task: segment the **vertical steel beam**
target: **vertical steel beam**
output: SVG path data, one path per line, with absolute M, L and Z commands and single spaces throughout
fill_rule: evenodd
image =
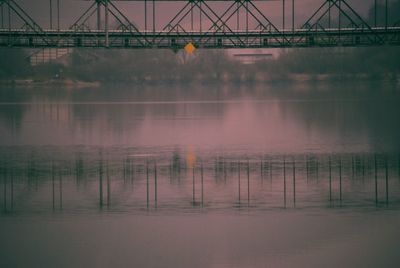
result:
M 147 30 L 147 0 L 145 0 L 144 3 L 144 22 L 145 34 Z
M 199 30 L 201 34 L 202 32 L 202 1 L 200 1 L 199 6 L 199 10 L 200 8 L 199 13 Z
M 294 34 L 295 24 L 295 2 L 296 1 L 292 0 L 292 31 Z
M 338 21 L 339 37 L 339 41 L 341 38 L 341 11 L 342 13 L 341 4 L 341 0 L 338 0 L 338 8 L 339 6 L 338 15 Z
M 60 4 L 59 0 L 57 0 L 57 30 L 60 31 Z
M 248 39 L 249 23 L 249 13 L 248 4 L 250 0 L 246 0 L 246 37 L 247 35 L 246 40 L 246 47 L 248 44 Z
M 282 0 L 282 29 L 285 30 L 285 0 Z
M 238 0 L 237 5 L 237 13 L 236 11 L 237 19 L 236 17 L 237 23 L 237 31 L 239 31 L 240 25 L 240 15 L 239 17 L 240 4 Z
M 109 17 L 108 15 L 109 11 L 108 2 L 111 0 L 104 0 L 105 14 L 105 46 L 108 47 L 109 47 Z
M 374 0 L 374 26 L 377 27 L 377 0 Z
M 3 1 L 0 5 L 1 9 L 1 27 L 3 30 L 4 26 L 4 14 Z
M 100 31 L 101 27 L 101 0 L 96 0 L 97 2 L 97 30 Z
M 53 27 L 53 19 L 52 4 L 52 0 L 49 0 L 49 5 L 50 19 L 50 29 L 54 28 Z
M 387 30 L 388 26 L 388 0 L 385 0 L 385 30 Z
M 8 4 L 8 26 L 10 33 L 11 31 L 11 11 L 10 4 Z
M 153 35 L 155 34 L 156 28 L 156 13 L 155 0 L 152 0 L 153 16 Z
M 193 9 L 194 5 L 192 1 L 191 2 L 191 9 L 190 13 L 191 17 L 191 31 L 193 31 L 194 27 L 193 21 L 194 21 L 193 13 Z
M 331 26 L 331 10 L 332 4 L 331 2 L 333 1 L 329 0 L 327 1 L 329 1 L 328 10 L 328 27 L 330 30 Z
M 285 0 L 282 0 L 282 30 L 283 38 L 282 42 L 285 42 L 285 40 L 284 36 L 285 32 L 284 33 L 285 29 Z

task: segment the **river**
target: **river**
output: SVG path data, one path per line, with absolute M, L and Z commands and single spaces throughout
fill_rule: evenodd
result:
M 109 84 L 96 88 L 83 88 L 2 86 L 0 94 L 0 267 L 322 267 L 399 267 L 400 229 L 400 86 L 392 81 L 360 81 L 297 81 L 273 83 L 223 84 L 216 83 L 123 85 Z

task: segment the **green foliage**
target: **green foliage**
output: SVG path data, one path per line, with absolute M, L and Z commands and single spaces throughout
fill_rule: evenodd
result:
M 31 70 L 25 51 L 20 49 L 10 49 L 2 48 L 0 51 L 0 78 L 16 78 L 23 77 L 29 74 Z
M 204 50 L 197 50 L 195 55 L 189 55 L 181 51 L 175 54 L 172 50 L 158 50 L 149 49 L 145 50 L 75 50 L 70 59 L 70 64 L 65 71 L 69 76 L 79 80 L 92 81 L 96 80 L 111 81 L 133 81 L 156 80 L 191 80 L 197 78 L 209 79 L 218 78 L 225 74 L 234 72 L 238 68 L 240 64 L 230 59 L 222 51 Z
M 319 48 L 289 49 L 283 50 L 278 58 L 248 65 L 242 64 L 226 54 L 224 50 L 197 50 L 194 55 L 189 55 L 182 51 L 175 53 L 171 50 L 157 50 L 153 49 L 139 50 L 76 49 L 68 57 L 67 64 L 56 63 L 57 61 L 31 67 L 23 50 L 1 50 L 0 75 L 2 79 L 12 79 L 31 78 L 37 80 L 46 80 L 58 78 L 86 81 L 101 81 L 106 82 L 120 81 L 133 82 L 148 81 L 211 81 L 215 80 L 230 81 L 254 81 L 256 77 L 284 79 L 291 74 L 306 74 L 317 75 L 321 74 L 348 75 L 366 74 L 375 77 L 400 74 L 400 47 L 376 47 L 374 48 Z
M 321 48 L 293 49 L 284 51 L 277 60 L 269 64 L 275 72 L 281 72 L 308 74 L 372 74 L 374 75 L 379 74 L 383 75 L 388 74 L 397 74 L 400 70 L 400 62 L 398 61 L 400 54 L 400 49 L 397 47 L 377 47 L 375 48 Z
M 103 49 L 95 50 L 83 50 L 75 49 L 70 58 L 70 63 L 66 70 L 66 74 L 71 77 L 80 80 L 92 81 L 97 80 L 110 81 L 133 80 L 144 79 L 148 76 L 162 78 L 167 73 L 173 71 L 175 58 L 171 51 L 161 50 L 107 50 Z

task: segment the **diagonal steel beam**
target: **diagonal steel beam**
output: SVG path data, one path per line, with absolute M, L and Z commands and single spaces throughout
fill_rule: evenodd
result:
M 9 19 L 8 26 L 10 32 L 11 30 L 11 9 L 16 16 L 21 19 L 28 28 L 29 29 L 37 35 L 42 41 L 48 45 L 50 45 L 50 43 L 48 43 L 48 39 L 46 38 L 46 34 L 40 26 L 33 19 L 20 5 L 13 0 L 2 0 L 2 8 L 4 4 L 5 5 L 9 8 L 8 13 L 8 21 Z
M 225 26 L 228 30 L 230 32 L 234 35 L 235 35 L 235 33 L 226 23 L 226 21 L 223 21 L 214 11 L 206 2 L 203 2 L 203 3 L 216 18 L 221 21 L 223 26 Z M 212 20 L 208 14 L 203 10 L 203 13 L 211 20 Z M 245 44 L 239 37 L 239 41 L 243 44 L 241 45 L 245 45 Z M 233 43 L 234 43 L 233 40 L 232 40 L 229 38 Z M 221 28 L 220 26 L 219 30 Z M 217 25 L 217 22 L 216 23 Z
M 79 30 L 98 10 L 102 6 L 107 9 L 107 10 L 120 24 L 124 26 L 139 43 L 144 46 L 143 39 L 147 44 L 151 44 L 148 40 L 130 20 L 125 16 L 111 0 L 97 0 L 92 3 L 85 11 L 68 29 L 72 29 Z M 107 1 L 107 3 L 104 2 Z
M 349 8 L 350 11 L 361 21 L 363 25 L 365 25 L 368 29 L 369 30 L 377 35 L 381 41 L 384 41 L 372 28 L 356 11 L 348 4 L 346 0 L 341 0 L 344 5 L 348 8 Z
M 115 13 L 111 10 L 109 10 L 110 12 L 118 21 L 126 26 L 130 26 L 128 28 L 130 33 L 142 44 L 144 43 L 139 39 L 142 38 L 144 39 L 146 43 L 150 43 L 147 39 L 131 21 L 114 5 L 112 1 L 108 0 L 109 3 L 117 12 L 125 21 L 126 24 L 127 22 L 127 25 L 122 22 L 118 16 L 119 15 L 113 14 Z M 139 37 L 136 36 L 135 33 L 139 35 Z M 132 27 L 134 30 L 133 32 L 131 29 Z
M 233 4 L 226 9 L 226 10 L 221 16 L 217 17 L 217 21 L 213 21 L 213 23 L 206 33 L 203 35 L 205 36 L 210 33 L 214 26 L 217 27 L 217 31 L 218 31 L 222 30 L 225 25 L 227 27 L 226 23 L 227 23 L 232 15 L 227 18 L 228 19 L 223 20 L 223 17 L 233 8 L 231 7 L 237 6 L 236 7 L 232 14 L 234 14 L 240 9 L 240 5 L 238 5 L 236 6 L 236 3 L 233 3 Z M 245 44 L 238 34 L 234 34 L 234 36 L 238 39 L 240 43 L 244 46 Z M 208 42 L 211 38 L 210 36 L 206 41 L 205 43 L 209 43 Z M 221 22 L 222 25 L 218 25 L 218 22 Z M 231 38 L 227 37 L 232 41 L 233 44 L 234 42 Z M 210 8 L 207 4 L 206 7 L 210 9 Z M 206 11 L 202 10 L 200 11 L 206 13 L 204 12 Z M 234 33 L 231 29 L 230 32 Z
M 324 16 L 325 17 L 327 13 L 328 15 L 328 25 L 330 29 L 331 21 L 331 11 L 337 2 L 341 1 L 339 0 L 327 0 L 310 18 L 310 19 L 306 21 L 301 28 L 302 29 L 306 28 L 307 30 L 306 34 L 308 34 L 312 32 L 315 27 L 318 27 L 314 30 L 317 30 L 319 25 L 319 29 L 322 29 L 323 32 L 327 32 L 320 22 Z M 317 18 L 313 24 L 310 24 L 310 22 L 322 9 L 327 4 L 328 4 L 328 8 Z M 297 43 L 301 42 L 308 35 L 305 35 L 301 37 L 301 38 L 297 40 Z M 337 41 L 337 38 L 334 40 Z M 340 37 L 341 36 L 337 37 L 340 38 Z
M 179 25 L 182 21 L 190 12 L 193 8 L 193 6 L 189 7 L 191 8 L 185 12 L 185 11 L 190 5 L 190 1 L 188 1 L 184 6 L 184 7 L 179 10 L 179 11 L 168 23 L 156 37 L 156 38 L 161 37 L 163 31 L 169 29 L 167 33 L 160 39 L 159 39 L 157 44 L 159 44 L 172 32 L 175 27 L 175 26 Z M 184 13 L 184 14 L 182 17 L 181 15 Z M 178 20 L 176 23 L 175 20 Z
M 283 35 L 278 29 L 263 13 L 250 1 L 249 0 L 250 5 L 254 7 L 254 8 L 257 12 L 264 20 L 268 22 L 268 26 L 273 28 L 275 32 L 283 36 L 283 40 L 284 40 L 288 43 L 290 43 L 290 41 L 284 36 Z M 253 13 L 249 8 L 249 12 L 257 22 L 264 26 L 264 25 Z M 273 38 L 278 42 L 281 43 L 281 41 L 276 37 Z M 267 32 L 271 32 L 269 33 L 273 32 L 271 30 Z
M 328 24 L 330 27 L 331 13 L 331 9 L 334 7 L 338 9 L 339 23 L 339 31 L 340 27 L 341 15 L 342 15 L 348 19 L 354 26 L 354 27 L 359 28 L 359 26 L 356 22 L 352 15 L 361 22 L 361 25 L 365 26 L 370 32 L 378 38 L 380 42 L 385 42 L 380 35 L 376 33 L 364 19 L 348 4 L 346 0 L 326 0 L 313 14 L 303 25 L 300 29 L 308 28 L 307 33 L 311 32 L 315 26 L 320 25 L 323 30 L 325 30 L 323 26 L 319 23 L 322 19 L 324 17 L 328 14 Z M 343 3 L 350 11 L 351 15 L 346 12 L 341 5 Z M 312 22 L 323 9 L 324 11 L 311 25 L 311 20 Z M 306 37 L 304 36 L 297 40 L 297 43 L 302 41 Z M 366 37 L 373 41 L 370 36 Z M 324 10 L 327 4 L 328 8 Z
M 176 27 L 176 26 L 180 25 L 180 23 L 192 13 L 195 7 L 199 8 L 200 14 L 204 14 L 212 23 L 212 27 L 216 25 L 220 31 L 221 27 L 218 27 L 218 24 L 219 16 L 215 13 L 212 15 L 217 18 L 217 21 L 210 16 L 204 9 L 200 3 L 202 3 L 206 6 L 207 6 L 210 12 L 213 13 L 213 10 L 201 0 L 198 1 L 194 0 L 192 1 L 188 1 L 184 7 L 177 13 L 163 29 L 163 31 L 169 28 L 168 32 L 162 38 L 158 40 L 158 44 L 160 44 Z M 202 36 L 206 36 L 207 33 L 202 33 Z M 228 37 L 232 42 L 234 45 L 234 41 L 229 37 Z M 200 37 L 200 39 L 198 40 L 200 40 L 204 37 Z M 159 37 L 161 34 L 163 33 L 159 33 Z M 190 7 L 189 9 L 187 8 Z
M 334 1 L 336 2 L 338 0 L 328 0 L 324 2 L 323 3 L 312 15 L 302 26 L 301 28 L 302 30 L 305 26 L 310 24 L 310 23 L 314 18 L 326 5 L 326 4 L 330 3 Z M 322 17 L 321 15 L 317 21 L 319 21 Z M 329 4 L 329 9 L 327 10 L 330 10 L 331 6 Z M 325 12 L 324 14 L 326 14 Z
M 312 30 L 315 24 L 320 22 L 319 21 L 327 14 L 330 14 L 330 12 L 335 3 L 339 1 L 340 0 L 326 0 L 313 14 L 303 25 L 301 28 L 302 29 L 307 29 L 306 34 L 301 36 L 295 43 L 299 43 L 304 40 L 304 39 Z M 329 2 L 328 8 L 327 8 L 316 20 L 313 24 L 310 24 L 310 23 L 318 14 Z
M 24 9 L 13 0 L 3 0 L 3 3 L 13 10 L 16 15 L 27 25 L 34 31 L 37 32 L 43 32 L 43 30 L 32 18 L 28 13 L 24 11 Z
M 0 7 L 1 23 L 1 27 L 3 30 L 4 26 L 4 9 L 3 5 L 4 3 L 2 0 L 0 3 Z
M 97 5 L 97 2 L 93 2 L 84 12 L 69 28 L 69 29 L 73 29 L 79 27 L 81 24 L 86 22 L 93 14 L 94 13 L 90 13 L 92 8 L 96 5 Z M 93 10 L 97 11 L 97 7 Z M 82 21 L 83 19 L 83 23 Z

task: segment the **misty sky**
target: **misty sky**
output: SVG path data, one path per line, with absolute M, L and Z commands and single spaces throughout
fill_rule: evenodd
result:
M 84 11 L 91 3 L 91 1 L 71 0 L 60 0 L 61 12 L 60 20 L 61 28 L 65 28 L 71 25 Z M 14 0 L 18 3 L 44 28 L 49 28 L 49 0 Z M 115 1 L 116 5 L 123 11 L 125 15 L 141 28 L 144 27 L 144 2 L 121 2 Z M 157 19 L 156 24 L 157 28 L 163 28 L 169 21 L 186 2 L 171 3 L 159 2 L 156 6 L 156 15 Z M 260 10 L 279 28 L 281 28 L 282 22 L 282 0 L 275 1 L 259 1 L 255 3 Z M 296 9 L 295 16 L 296 26 L 301 24 L 326 0 L 295 0 Z M 368 12 L 369 7 L 373 4 L 374 0 L 347 0 L 347 2 L 355 8 L 362 15 L 366 17 Z M 291 0 L 286 0 L 286 24 L 289 28 L 291 24 Z M 226 3 L 209 3 L 210 6 L 221 12 L 232 2 Z M 151 0 L 148 0 L 148 13 L 150 16 L 152 9 Z M 195 13 L 194 21 L 197 22 L 199 18 L 197 13 Z M 151 29 L 151 20 L 150 18 L 148 24 Z M 53 6 L 55 6 L 57 0 L 53 0 Z M 242 20 L 244 20 L 244 14 L 242 13 Z M 56 14 L 54 7 L 54 15 Z

